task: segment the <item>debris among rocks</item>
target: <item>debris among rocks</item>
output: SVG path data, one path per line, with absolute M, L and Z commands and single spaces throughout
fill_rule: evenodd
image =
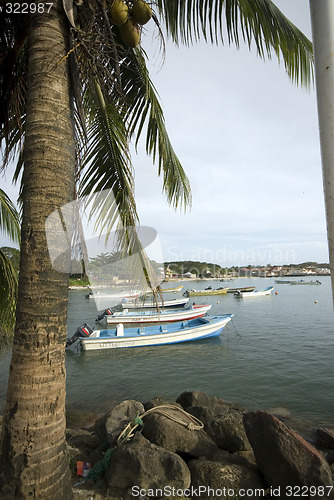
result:
M 274 416 L 263 411 L 249 411 L 243 406 L 226 402 L 221 398 L 210 396 L 200 391 L 189 391 L 181 394 L 173 405 L 160 396 L 144 404 L 137 401 L 123 401 L 89 427 L 82 430 L 67 430 L 70 459 L 90 461 L 93 467 L 87 477 L 74 489 L 76 493 L 87 491 L 81 498 L 131 498 L 140 494 L 133 488 L 140 488 L 151 498 L 166 498 L 171 496 L 171 490 L 197 492 L 200 486 L 207 485 L 208 489 L 201 492 L 200 499 L 232 498 L 231 491 L 237 499 L 239 493 L 249 491 L 248 496 L 243 493 L 242 498 L 270 498 L 271 488 L 280 488 L 280 499 L 291 498 L 284 490 L 285 486 L 311 486 L 320 488 L 334 486 L 331 468 L 321 453 Z M 319 429 L 316 434 L 316 444 L 330 451 L 334 431 L 330 429 Z M 334 498 L 334 491 L 326 496 L 327 500 Z M 87 494 L 94 486 L 95 496 Z

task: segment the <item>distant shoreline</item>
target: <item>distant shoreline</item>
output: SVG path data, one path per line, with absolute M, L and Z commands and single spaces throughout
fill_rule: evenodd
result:
M 321 274 L 311 275 L 299 274 L 297 275 L 268 276 L 244 276 L 226 277 L 194 278 L 168 278 L 162 281 L 165 283 L 185 282 L 204 281 L 214 281 L 229 282 L 234 280 L 243 279 L 252 279 L 263 278 L 267 279 L 304 278 L 317 278 L 319 277 L 323 278 L 331 275 L 325 275 Z M 89 285 L 69 285 L 69 290 L 86 290 L 92 287 Z M 110 288 L 110 285 L 94 285 L 94 288 Z M 122 283 L 115 286 L 128 286 L 128 283 Z

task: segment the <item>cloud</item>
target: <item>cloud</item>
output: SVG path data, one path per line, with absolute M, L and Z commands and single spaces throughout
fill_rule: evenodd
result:
M 211 249 L 214 254 L 224 245 L 246 255 L 254 245 L 280 249 L 281 241 L 295 254 L 306 260 L 328 260 L 316 100 L 314 89 L 307 91 L 292 84 L 286 74 L 283 65 L 279 66 L 276 60 L 264 61 L 243 47 L 239 50 L 228 46 L 213 47 L 202 43 L 192 47 L 176 49 L 167 43 L 166 64 L 158 74 L 151 68 L 151 76 L 161 96 L 168 130 L 174 147 L 190 179 L 193 195 L 193 208 L 187 215 L 173 212 L 167 205 L 161 191 L 161 181 L 155 180 L 156 170 L 148 165 L 149 160 L 140 156 L 136 160 L 136 196 L 142 223 L 155 227 L 170 254 L 177 255 L 203 254 Z M 292 20 L 309 34 L 310 28 L 308 5 L 299 0 L 293 3 L 280 0 L 276 3 Z

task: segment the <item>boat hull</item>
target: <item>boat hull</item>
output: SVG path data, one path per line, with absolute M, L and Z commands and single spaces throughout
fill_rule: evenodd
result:
M 183 299 L 178 299 L 168 300 L 161 302 L 156 303 L 153 301 L 139 301 L 131 302 L 123 301 L 122 304 L 122 308 L 125 309 L 139 309 L 146 308 L 153 309 L 157 307 L 161 308 L 172 307 L 181 307 L 185 305 L 189 300 L 189 298 L 181 298 Z
M 256 288 L 251 286 L 249 287 L 234 288 L 230 288 L 227 293 L 235 293 L 239 291 L 242 292 L 253 292 L 255 289 Z
M 180 292 L 182 290 L 183 286 L 178 286 L 180 287 L 168 288 L 162 288 L 161 291 L 163 293 L 173 293 Z M 152 291 L 148 291 L 147 294 L 152 294 Z
M 316 286 L 321 284 L 320 282 L 308 281 L 291 281 L 290 285 L 309 285 L 314 286 L 314 285 Z
M 115 291 L 115 293 L 110 293 L 96 292 L 89 292 L 86 296 L 87 299 L 109 299 L 121 301 L 123 299 L 135 299 L 139 297 L 142 292 L 142 291 L 138 290 L 138 291 L 129 292 L 125 291 Z
M 258 290 L 254 290 L 253 292 L 238 292 L 234 294 L 235 297 L 240 298 L 257 297 L 270 295 L 274 288 L 275 287 L 268 287 L 267 289 L 256 291 Z
M 211 337 L 219 336 L 223 328 L 232 318 L 234 314 L 228 314 L 224 315 L 205 318 L 201 318 L 171 325 L 162 325 L 158 327 L 134 328 L 124 328 L 124 335 L 117 336 L 117 329 L 94 331 L 89 338 L 81 339 L 82 348 L 86 351 L 105 349 L 110 349 L 152 346 L 165 345 L 203 339 Z
M 164 310 L 160 312 L 150 312 L 146 311 L 137 313 L 127 312 L 126 311 L 118 312 L 106 316 L 106 321 L 108 325 L 121 323 L 126 324 L 141 324 L 160 323 L 181 321 L 193 319 L 204 316 L 211 308 L 211 304 L 208 305 L 196 306 L 189 309 L 180 310 Z
M 188 290 L 184 293 L 188 296 L 203 296 L 220 295 L 228 293 L 229 287 L 225 287 L 225 288 L 210 290 L 212 289 L 206 290 Z

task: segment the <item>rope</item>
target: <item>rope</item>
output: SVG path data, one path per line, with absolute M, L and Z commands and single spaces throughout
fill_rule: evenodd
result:
M 231 323 L 233 326 L 233 330 L 231 329 L 229 325 L 225 325 L 225 327 L 227 330 L 231 330 L 234 333 L 239 337 L 241 338 L 242 336 L 238 331 L 233 321 L 233 319 L 231 319 Z
M 142 414 L 136 417 L 134 421 L 135 425 L 131 428 L 131 422 L 129 422 L 125 428 L 121 433 L 118 438 L 117 442 L 122 442 L 125 440 L 131 439 L 133 437 L 135 429 L 139 426 L 144 426 L 142 419 L 149 414 L 156 412 L 170 419 L 171 420 L 184 426 L 190 430 L 198 430 L 203 429 L 204 426 L 202 422 L 194 416 L 188 413 L 184 410 L 176 406 L 167 404 L 154 407 L 148 410 Z M 178 412 L 182 414 L 182 416 L 188 420 L 188 422 L 184 422 L 181 418 L 177 418 L 167 411 Z
M 135 417 L 133 421 L 128 423 L 118 437 L 116 446 L 131 439 L 134 435 L 135 430 L 140 426 L 142 427 L 144 424 L 142 419 L 149 414 L 156 412 L 177 423 L 184 426 L 191 431 L 203 429 L 204 425 L 198 418 L 192 415 L 175 405 L 166 404 L 154 407 Z M 107 450 L 102 460 L 96 463 L 92 469 L 88 473 L 86 477 L 80 482 L 74 485 L 75 487 L 84 483 L 89 479 L 91 479 L 95 481 L 101 478 L 110 463 L 111 457 L 115 447 L 112 447 Z M 173 413 L 180 413 L 182 417 L 175 416 Z

